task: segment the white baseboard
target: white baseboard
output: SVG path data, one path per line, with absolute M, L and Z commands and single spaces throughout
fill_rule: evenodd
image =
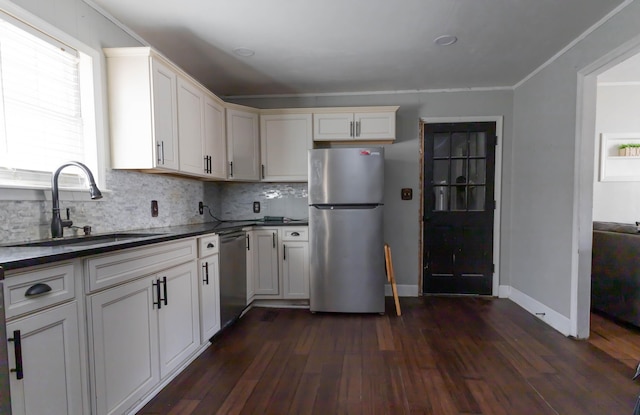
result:
M 506 285 L 499 285 L 498 292 L 498 297 L 501 298 L 509 298 L 511 294 L 511 287 Z
M 418 297 L 419 295 L 418 285 L 397 285 L 398 297 Z M 392 296 L 392 292 L 390 284 L 385 284 L 385 296 Z
M 540 319 L 567 337 L 574 334 L 571 331 L 571 323 L 570 319 L 545 305 L 527 295 L 512 287 L 509 288 L 510 293 L 508 297 L 509 299 Z

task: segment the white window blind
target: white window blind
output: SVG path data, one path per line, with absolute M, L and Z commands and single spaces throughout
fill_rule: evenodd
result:
M 2 97 L 0 104 L 0 185 L 49 187 L 51 172 L 64 163 L 71 160 L 84 162 L 91 166 L 93 160 L 87 160 L 87 150 L 85 146 L 85 130 L 82 116 L 80 59 L 77 51 L 24 24 L 0 17 L 0 90 Z M 74 175 L 74 169 L 69 169 L 64 176 L 62 187 L 85 187 L 83 174 Z

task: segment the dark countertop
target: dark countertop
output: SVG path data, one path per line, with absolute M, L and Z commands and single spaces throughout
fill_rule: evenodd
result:
M 30 247 L 20 246 L 0 246 L 0 266 L 4 271 L 94 255 L 130 248 L 211 233 L 225 233 L 251 226 L 308 226 L 308 221 L 292 221 L 288 222 L 272 221 L 234 221 L 232 222 L 214 222 L 198 224 L 136 230 L 128 230 L 121 233 L 152 233 L 157 234 L 152 236 L 144 236 L 118 241 L 114 241 L 81 246 L 72 244 L 68 245 Z

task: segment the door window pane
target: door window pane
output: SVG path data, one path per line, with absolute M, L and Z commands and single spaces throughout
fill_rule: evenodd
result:
M 449 157 L 450 151 L 450 147 L 449 134 L 445 133 L 446 134 L 434 134 L 434 157 L 438 158 L 443 157 Z
M 433 211 L 445 211 L 449 210 L 448 201 L 448 193 L 449 188 L 446 186 L 434 186 L 434 206 Z
M 486 186 L 470 186 L 468 190 L 469 193 L 468 210 L 481 211 L 485 210 L 485 202 Z
M 468 156 L 468 133 L 452 133 L 452 157 L 464 157 Z
M 466 158 L 461 160 L 451 160 L 451 181 L 456 184 L 462 184 L 467 183 L 467 162 Z
M 450 210 L 455 211 L 463 211 L 467 210 L 467 185 L 459 185 L 457 186 L 452 186 L 451 189 L 450 201 L 451 205 L 450 206 Z
M 435 185 L 442 184 L 447 184 L 448 182 L 449 164 L 449 160 L 434 160 L 433 165 L 434 165 L 433 176 L 433 182 Z
M 486 184 L 486 159 L 469 159 L 469 184 Z
M 482 132 L 476 133 L 471 133 L 469 143 L 469 155 L 473 157 L 486 157 L 486 133 Z

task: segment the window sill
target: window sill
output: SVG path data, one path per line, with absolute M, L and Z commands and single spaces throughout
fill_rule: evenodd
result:
M 50 201 L 52 197 L 50 188 L 28 187 L 16 187 L 0 186 L 0 201 Z M 59 192 L 59 201 L 95 201 L 90 198 L 90 196 L 88 189 L 67 189 L 61 188 Z M 103 194 L 107 194 L 111 191 L 100 189 Z

